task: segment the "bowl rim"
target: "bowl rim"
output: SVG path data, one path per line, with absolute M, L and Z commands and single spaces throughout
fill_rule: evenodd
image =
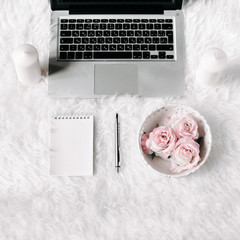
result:
M 189 106 L 184 104 L 180 104 L 176 103 L 177 104 L 172 103 L 170 104 L 168 104 L 157 107 L 150 111 L 147 115 L 142 122 L 138 131 L 138 149 L 141 155 L 141 158 L 144 159 L 145 162 L 148 166 L 159 174 L 165 177 L 174 178 L 178 178 L 187 176 L 193 173 L 199 169 L 206 161 L 208 158 L 212 148 L 212 135 L 211 130 L 204 116 L 198 112 L 198 111 L 193 108 Z M 144 153 L 141 146 L 141 140 L 142 134 L 141 136 L 141 131 L 146 120 L 148 118 L 155 112 L 160 111 L 158 110 L 165 108 L 169 108 L 167 107 L 172 107 L 176 108 L 177 107 L 181 107 L 185 109 L 188 109 L 194 112 L 197 112 L 199 116 L 204 123 L 204 126 L 207 130 L 209 134 L 209 147 L 204 158 L 204 160 L 199 163 L 196 167 L 192 168 L 192 171 L 186 172 L 186 171 L 181 172 L 184 174 L 178 175 L 173 175 L 167 174 L 160 172 L 152 167 L 147 161 L 144 156 Z

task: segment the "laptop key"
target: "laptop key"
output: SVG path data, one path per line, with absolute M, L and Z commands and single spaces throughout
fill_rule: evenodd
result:
M 69 23 L 76 23 L 76 19 L 69 19 Z
M 100 37 L 104 34 L 103 33 L 102 31 L 96 31 L 96 36 Z
M 133 45 L 125 45 L 125 50 L 127 51 L 131 51 L 133 47 L 131 46 Z
M 82 37 L 86 37 L 87 35 L 87 31 L 80 31 L 80 36 Z
M 92 19 L 85 19 L 85 23 L 92 23 Z
M 111 35 L 111 32 L 109 31 L 104 31 L 104 36 L 106 37 Z
M 143 59 L 150 59 L 150 52 L 143 52 Z
M 173 36 L 173 31 L 166 31 L 166 36 Z
M 77 19 L 78 24 L 79 23 L 83 23 L 85 21 L 82 19 Z
M 60 36 L 62 37 L 71 36 L 71 31 L 60 31 Z
M 88 44 L 89 42 L 89 38 L 82 38 L 82 43 L 84 44 Z
M 68 51 L 69 49 L 69 45 L 60 45 L 60 51 Z
M 94 52 L 93 57 L 94 55 L 94 59 L 132 59 L 132 52 Z
M 117 44 L 120 43 L 121 39 L 120 41 L 120 38 L 113 38 L 113 43 Z
M 150 34 L 150 32 L 148 31 L 143 31 L 143 36 L 149 36 Z
M 118 30 L 122 30 L 122 24 L 115 24 L 115 29 Z
M 167 43 L 167 38 L 160 38 L 160 43 Z
M 95 36 L 95 32 L 93 31 L 88 31 L 88 36 L 90 37 Z
M 173 45 L 157 45 L 157 50 L 158 50 L 162 51 L 160 50 L 167 51 L 173 51 L 174 47 L 173 49 Z
M 108 45 L 102 45 L 102 48 L 100 48 L 104 51 L 107 51 L 108 49 Z
M 151 31 L 150 34 L 152 37 L 155 36 L 157 36 L 157 31 Z
M 76 51 L 77 47 L 76 45 L 70 45 L 70 51 Z
M 93 45 L 86 45 L 86 50 L 88 51 L 92 51 L 93 47 Z
M 113 40 L 111 39 L 113 38 L 106 38 L 106 42 L 107 44 L 111 44 Z
M 100 51 L 101 46 L 99 45 L 94 45 L 94 51 Z
M 116 19 L 109 19 L 109 23 L 116 23 Z
M 161 24 L 154 24 L 154 29 L 158 30 L 161 29 Z
M 172 55 L 167 55 L 167 59 L 174 59 L 174 56 Z
M 144 30 L 145 28 L 145 24 L 139 24 L 139 29 Z
M 75 57 L 75 52 L 68 52 L 67 58 L 70 59 L 74 59 Z
M 128 43 L 128 38 L 121 38 L 121 43 Z
M 149 50 L 151 51 L 155 51 L 156 49 L 155 45 L 149 45 Z
M 82 30 L 83 28 L 83 24 L 76 24 L 76 29 L 78 30 Z
M 92 59 L 93 55 L 92 52 L 84 52 L 84 59 Z
M 61 38 L 60 41 L 60 43 L 65 44 L 69 44 L 73 43 L 73 38 Z
M 68 19 L 61 19 L 61 23 L 68 23 Z
M 90 30 L 92 25 L 90 24 L 84 24 L 84 29 L 86 30 Z
M 111 34 L 112 37 L 118 36 L 119 35 L 118 31 L 112 31 Z
M 153 24 L 147 24 L 147 27 L 146 28 L 151 30 L 152 28 L 153 30 Z
M 130 29 L 130 24 L 123 24 L 123 29 L 127 30 Z
M 142 32 L 140 31 L 135 31 L 135 36 L 138 36 L 136 37 L 141 36 L 142 36 Z
M 78 37 L 79 35 L 79 31 L 72 31 L 72 36 L 74 37 Z
M 116 51 L 117 47 L 116 45 L 110 45 L 109 48 L 110 51 Z
M 165 36 L 165 31 L 158 31 L 158 36 Z
M 144 43 L 144 38 L 137 38 L 137 43 Z
M 159 38 L 153 38 L 153 43 L 157 43 L 156 44 L 160 42 Z
M 133 59 L 142 59 L 142 52 L 133 52 Z
M 171 24 L 162 24 L 162 29 L 173 29 L 173 25 Z
M 97 38 L 90 38 L 90 43 L 92 44 L 96 44 L 97 42 Z
M 123 23 L 124 21 L 124 19 L 117 19 L 118 24 L 119 23 Z
M 126 36 L 127 32 L 126 34 L 126 31 L 119 31 L 119 36 Z
M 153 41 L 152 40 L 151 38 L 145 38 L 145 43 L 149 44 Z
M 173 36 L 168 36 L 168 43 L 173 43 Z
M 123 51 L 124 49 L 124 45 L 118 45 L 117 48 L 118 51 Z
M 93 19 L 93 23 L 100 23 L 100 19 Z
M 159 52 L 159 59 L 165 59 L 166 57 L 166 52 Z
M 140 19 L 133 19 L 133 22 L 136 23 L 140 23 Z
M 129 37 L 134 36 L 134 31 L 127 31 L 127 36 Z
M 165 22 L 170 23 L 174 21 L 171 19 L 166 19 Z
M 158 55 L 151 55 L 151 59 L 158 59 Z
M 131 24 L 131 29 L 134 30 L 138 29 L 138 25 L 136 24 Z
M 60 27 L 62 30 L 66 30 L 68 26 L 68 24 L 61 24 Z
M 75 29 L 76 24 L 69 24 L 68 27 L 68 29 L 72 30 L 76 30 Z
M 104 38 L 97 38 L 97 43 L 99 44 L 103 44 L 104 42 Z
M 78 51 L 84 51 L 85 49 L 85 45 L 78 45 Z
M 107 29 L 112 30 L 114 29 L 114 24 L 108 24 L 107 27 Z
M 133 45 L 133 50 L 138 51 L 140 50 L 140 45 Z
M 134 43 L 132 44 L 136 43 L 136 38 L 129 38 L 129 43 Z
M 146 45 L 141 45 L 141 50 L 143 51 L 146 50 L 144 51 L 148 50 L 148 46 Z
M 108 23 L 108 19 L 101 19 L 101 23 Z
M 99 29 L 99 25 L 97 24 L 92 24 L 92 29 L 94 30 L 98 30 Z
M 100 24 L 100 29 L 102 30 L 106 30 L 107 26 L 106 24 Z

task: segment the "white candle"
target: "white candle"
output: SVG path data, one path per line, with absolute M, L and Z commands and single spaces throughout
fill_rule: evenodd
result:
M 225 53 L 225 52 L 218 48 L 211 48 L 204 53 L 199 64 L 196 74 L 196 80 L 204 85 L 209 86 L 215 86 L 219 84 L 219 78 L 222 71 L 226 68 L 227 64 L 227 57 Z
M 18 79 L 23 85 L 28 86 L 32 86 L 39 82 L 41 78 L 41 72 L 37 49 L 32 46 L 28 44 L 24 44 L 17 47 L 12 56 L 17 74 Z

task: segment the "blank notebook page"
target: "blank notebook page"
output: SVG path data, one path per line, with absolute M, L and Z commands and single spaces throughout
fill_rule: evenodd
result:
M 64 176 L 76 176 L 93 175 L 93 116 L 88 116 L 84 117 L 57 117 L 53 119 L 53 123 L 51 135 L 51 152 L 50 173 L 51 175 Z

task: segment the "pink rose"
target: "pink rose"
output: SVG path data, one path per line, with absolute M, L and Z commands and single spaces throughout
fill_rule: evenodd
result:
M 141 139 L 141 146 L 144 153 L 150 154 L 154 153 L 146 146 L 146 142 L 149 138 L 149 133 L 147 133 L 143 135 Z
M 172 116 L 166 118 L 165 123 L 165 125 L 169 126 L 173 128 L 178 138 L 178 139 L 184 137 L 190 137 L 193 139 L 198 139 L 199 135 L 198 129 L 198 125 L 197 123 L 192 117 L 188 116 L 182 116 L 178 114 L 176 114 Z
M 146 142 L 146 146 L 151 150 L 158 156 L 163 157 L 161 158 L 167 159 L 172 152 L 174 150 L 177 139 L 177 138 L 173 130 L 169 127 L 163 126 L 161 126 L 156 128 L 150 133 L 149 138 Z
M 178 173 L 188 169 L 190 169 L 196 166 L 201 159 L 199 155 L 200 151 L 199 148 L 199 144 L 189 137 L 185 137 L 178 140 L 178 142 L 177 142 L 171 158 L 169 167 L 171 171 Z

